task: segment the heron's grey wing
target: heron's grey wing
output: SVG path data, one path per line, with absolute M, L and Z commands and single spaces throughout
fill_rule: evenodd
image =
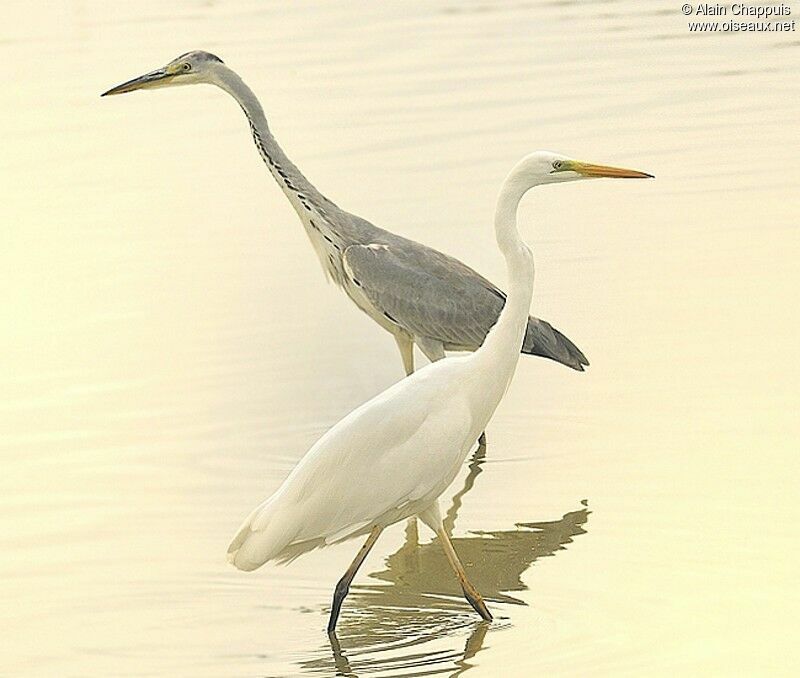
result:
M 344 251 L 344 267 L 347 274 L 376 310 L 411 334 L 440 340 L 450 349 L 475 349 L 481 344 L 488 330 L 495 321 L 502 306 L 502 300 L 458 267 L 459 262 L 426 247 L 409 247 L 402 244 L 389 244 L 351 245 Z
M 481 345 L 490 328 L 494 325 L 505 302 L 505 294 L 484 277 L 458 260 L 420 244 L 403 240 L 393 244 L 352 245 L 344 251 L 345 272 L 377 311 L 413 335 L 438 339 L 449 350 L 474 350 Z M 581 369 L 586 359 L 573 343 L 544 321 L 531 317 L 522 351 L 550 358 L 576 369 Z

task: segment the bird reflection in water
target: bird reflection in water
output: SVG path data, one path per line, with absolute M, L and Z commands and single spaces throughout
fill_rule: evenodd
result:
M 340 619 L 337 636 L 333 634 L 321 657 L 300 662 L 305 672 L 352 676 L 364 673 L 389 672 L 393 675 L 432 675 L 443 673 L 456 676 L 471 668 L 470 659 L 480 651 L 490 623 L 476 620 L 469 606 L 464 603 L 459 585 L 437 541 L 419 545 L 415 523 L 407 525 L 405 543 L 386 559 L 386 569 L 369 575 L 383 583 L 353 586 L 348 600 L 350 604 Z M 519 523 L 511 530 L 471 532 L 451 539 L 469 577 L 487 601 L 520 605 L 526 603 L 508 593 L 527 589 L 521 577 L 534 561 L 562 550 L 577 536 L 584 533 L 590 511 L 585 507 L 568 513 L 556 521 Z M 454 497 L 443 522 L 450 535 L 463 499 L 473 486 L 485 459 L 486 446 L 480 445 L 472 457 L 463 487 Z M 463 633 L 467 627 L 472 630 L 463 647 L 452 648 L 452 637 Z M 494 623 L 495 627 L 504 625 L 500 616 Z

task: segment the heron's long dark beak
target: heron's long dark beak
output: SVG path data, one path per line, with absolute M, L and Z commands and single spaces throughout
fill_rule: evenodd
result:
M 598 165 L 574 161 L 567 169 L 587 177 L 629 178 L 654 178 L 653 175 L 639 171 L 602 165 Z
M 166 69 L 161 68 L 116 86 L 103 93 L 101 96 L 113 95 L 125 93 L 141 89 L 155 88 L 165 86 L 172 80 L 174 74 L 168 73 Z

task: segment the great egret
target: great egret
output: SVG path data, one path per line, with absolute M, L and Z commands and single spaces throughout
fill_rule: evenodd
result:
M 200 50 L 181 55 L 163 67 L 108 90 L 103 96 L 147 89 L 202 83 L 215 85 L 228 93 L 237 101 L 247 117 L 257 150 L 299 216 L 326 273 L 343 290 L 357 306 L 394 337 L 400 351 L 406 375 L 414 371 L 413 343 L 432 361 L 445 357 L 445 350 L 472 351 L 479 347 L 505 304 L 505 294 L 489 281 L 457 259 L 421 244 L 379 228 L 367 221 L 341 209 L 319 192 L 287 157 L 271 133 L 263 109 L 255 95 L 239 76 L 214 55 Z M 547 357 L 581 372 L 588 362 L 583 354 L 571 341 L 545 321 L 530 316 L 521 348 L 523 353 Z
M 238 569 L 251 571 L 272 560 L 287 562 L 310 550 L 367 534 L 368 538 L 335 589 L 328 629 L 332 633 L 353 577 L 386 526 L 416 515 L 437 534 L 467 600 L 485 621 L 493 619 L 479 592 L 468 580 L 447 533 L 440 514 L 438 498 L 454 479 L 479 433 L 483 431 L 511 382 L 525 335 L 533 289 L 534 269 L 532 254 L 518 234 L 516 215 L 518 204 L 525 193 L 534 186 L 595 177 L 643 178 L 651 176 L 637 171 L 583 163 L 557 154 L 539 151 L 527 156 L 514 167 L 501 188 L 494 217 L 497 245 L 505 258 L 509 284 L 506 305 L 482 345 L 473 353 L 431 363 L 354 410 L 323 435 L 304 456 L 275 493 L 249 514 L 228 548 L 228 558 Z M 368 256 L 380 254 L 380 248 L 365 248 Z

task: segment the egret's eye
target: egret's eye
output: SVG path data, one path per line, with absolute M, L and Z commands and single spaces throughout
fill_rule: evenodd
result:
M 560 170 L 562 166 L 562 161 L 558 160 L 556 162 L 555 160 L 552 164 L 554 170 Z
M 183 63 L 181 67 L 183 71 L 190 71 L 191 69 L 192 68 L 190 63 Z

